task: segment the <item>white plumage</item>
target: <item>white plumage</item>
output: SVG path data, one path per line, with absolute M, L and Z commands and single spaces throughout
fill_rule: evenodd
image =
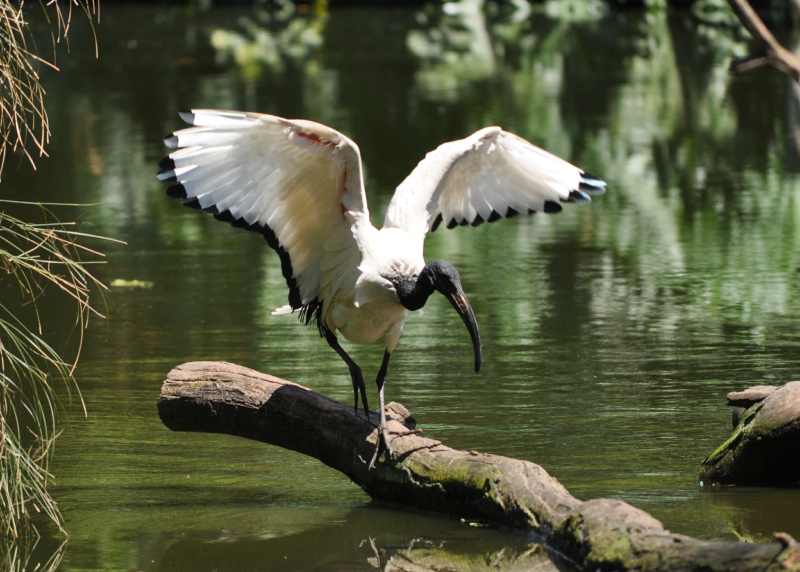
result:
M 296 309 L 318 297 L 324 287 L 336 289 L 342 270 L 360 257 L 351 229 L 352 225 L 369 224 L 369 214 L 364 193 L 359 150 L 355 143 L 337 132 L 319 124 L 308 121 L 289 121 L 273 116 L 244 113 L 197 110 L 180 116 L 194 127 L 178 131 L 165 141 L 168 146 L 179 149 L 168 156 L 174 166 L 159 174 L 160 179 L 177 181 L 181 188 L 173 189 L 201 209 L 209 210 L 260 231 L 270 229 L 291 265 L 291 273 L 284 272 L 290 284 L 290 304 Z
M 364 190 L 360 150 L 353 141 L 333 129 L 311 121 L 289 120 L 270 115 L 230 111 L 196 110 L 180 116 L 193 127 L 177 131 L 164 142 L 174 150 L 160 166 L 159 180 L 175 183 L 167 193 L 185 200 L 186 204 L 212 213 L 218 218 L 261 233 L 280 256 L 289 291 L 289 307 L 276 309 L 277 315 L 297 310 L 306 323 L 315 322 L 325 339 L 349 365 L 357 408 L 359 392 L 366 412 L 367 402 L 361 370 L 338 343 L 336 332 L 356 343 L 384 343 L 386 349 L 378 380 L 383 429 L 383 385 L 389 358 L 398 343 L 408 311 L 420 308 L 434 290 L 445 294 L 460 314 L 472 336 L 477 370 L 480 365 L 480 339 L 474 315 L 463 293 L 457 271 L 447 263 L 425 263 L 423 256 L 424 237 L 439 226 L 476 225 L 522 214 L 560 212 L 562 203 L 587 201 L 593 193 L 603 192 L 606 184 L 561 159 L 500 128 L 487 126 L 467 138 L 442 144 L 424 158 L 395 191 L 380 231 L 371 224 Z M 381 443 L 388 450 L 388 439 L 381 431 Z

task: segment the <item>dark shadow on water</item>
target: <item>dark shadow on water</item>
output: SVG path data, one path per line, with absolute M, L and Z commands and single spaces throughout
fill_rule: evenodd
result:
M 163 539 L 151 570 L 206 570 L 229 571 L 264 570 L 420 570 L 437 569 L 473 571 L 507 569 L 553 571 L 570 569 L 560 562 L 541 545 L 531 542 L 523 533 L 472 527 L 466 522 L 443 537 L 440 519 L 425 516 L 415 519 L 396 519 L 396 512 L 375 508 L 352 510 L 340 521 L 294 534 L 273 538 L 227 535 L 223 530 L 176 539 Z
M 800 490 L 779 488 L 745 487 L 713 487 L 707 490 L 706 495 L 712 510 L 724 513 L 730 528 L 730 533 L 741 540 L 749 542 L 770 542 L 775 532 L 786 532 L 795 537 L 800 536 Z

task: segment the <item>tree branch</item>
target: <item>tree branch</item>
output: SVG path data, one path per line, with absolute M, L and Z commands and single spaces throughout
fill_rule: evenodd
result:
M 345 474 L 375 499 L 472 518 L 532 531 L 545 543 L 583 569 L 621 570 L 698 570 L 709 571 L 800 570 L 800 548 L 788 538 L 769 544 L 703 541 L 671 533 L 650 515 L 620 500 L 600 499 L 582 502 L 571 495 L 559 482 L 538 465 L 526 461 L 472 451 L 455 450 L 414 430 L 414 421 L 403 406 L 393 403 L 387 407 L 391 446 L 400 457 L 396 463 L 380 462 L 373 471 L 366 466 L 375 448 L 377 413 L 368 420 L 348 407 L 298 385 L 236 365 L 222 362 L 190 362 L 174 368 L 162 386 L 158 408 L 163 423 L 174 430 L 233 434 L 308 454 Z
M 781 45 L 757 14 L 747 0 L 728 0 L 732 9 L 742 24 L 754 38 L 762 44 L 762 51 L 746 58 L 735 60 L 731 65 L 731 72 L 736 73 L 742 73 L 765 65 L 769 65 L 787 74 L 796 81 L 800 81 L 800 58 L 795 54 Z

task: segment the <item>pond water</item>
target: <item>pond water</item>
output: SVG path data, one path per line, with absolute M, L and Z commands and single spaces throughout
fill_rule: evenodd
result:
M 777 529 L 800 535 L 800 490 L 703 489 L 696 480 L 699 463 L 730 431 L 725 392 L 757 383 L 780 383 L 800 377 L 800 259 L 799 96 L 781 75 L 765 71 L 732 80 L 727 63 L 745 47 L 730 31 L 666 13 L 605 13 L 590 2 L 559 12 L 551 2 L 531 12 L 511 3 L 500 8 L 471 1 L 411 9 L 309 8 L 293 15 L 256 9 L 210 9 L 104 5 L 100 28 L 101 60 L 77 22 L 68 56 L 59 57 L 62 73 L 47 77 L 54 136 L 50 159 L 33 176 L 25 166 L 10 165 L 2 192 L 20 198 L 97 204 L 59 214 L 82 220 L 82 229 L 128 241 L 107 249 L 109 263 L 98 270 L 103 279 L 148 281 L 150 288 L 112 288 L 102 305 L 109 319 L 91 322 L 78 375 L 89 415 L 67 402 L 53 468 L 70 538 L 60 556 L 63 570 L 369 570 L 381 564 L 375 557 L 414 545 L 455 563 L 526 551 L 529 539 L 515 533 L 472 526 L 455 519 L 379 506 L 341 475 L 299 454 L 231 437 L 169 432 L 155 411 L 161 383 L 170 367 L 189 360 L 229 360 L 284 377 L 348 403 L 352 397 L 348 370 L 312 329 L 269 313 L 287 299 L 278 259 L 257 235 L 240 232 L 167 199 L 154 177 L 163 137 L 180 125 L 176 113 L 193 106 L 253 110 L 318 120 L 345 132 L 361 145 L 373 222 L 380 222 L 394 188 L 428 150 L 486 125 L 499 124 L 609 180 L 607 195 L 559 214 L 438 232 L 426 241 L 426 258 L 447 258 L 459 268 L 483 333 L 485 365 L 479 375 L 472 373 L 469 337 L 443 297 L 409 320 L 387 384 L 387 398 L 407 405 L 427 432 L 453 445 L 528 459 L 541 464 L 580 498 L 618 497 L 650 512 L 674 531 L 706 538 L 766 538 Z M 354 355 L 372 379 L 380 362 L 381 348 L 355 348 Z M 67 316 L 50 334 L 75 335 Z M 60 540 L 47 536 L 38 550 L 54 550 Z

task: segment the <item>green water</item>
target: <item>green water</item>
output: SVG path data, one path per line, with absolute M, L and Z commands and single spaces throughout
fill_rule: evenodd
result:
M 459 268 L 483 333 L 485 364 L 479 375 L 472 373 L 469 337 L 444 299 L 435 299 L 409 321 L 390 372 L 386 397 L 405 403 L 428 432 L 453 444 L 539 462 L 580 498 L 616 497 L 649 511 L 674 531 L 708 538 L 767 537 L 777 529 L 800 535 L 800 490 L 704 489 L 695 481 L 699 463 L 730 430 L 723 394 L 754 383 L 780 383 L 800 377 L 800 288 L 798 284 L 800 221 L 799 98 L 784 78 L 770 71 L 732 80 L 726 72 L 729 59 L 744 49 L 727 31 L 660 14 L 497 10 L 467 2 L 460 12 L 444 15 L 440 8 L 310 11 L 291 18 L 243 9 L 210 11 L 132 5 L 103 7 L 100 62 L 77 24 L 69 56 L 60 58 L 63 74 L 47 77 L 53 132 L 52 156 L 34 176 L 23 166 L 10 165 L 2 193 L 20 198 L 98 203 L 94 207 L 61 214 L 80 218 L 83 230 L 125 239 L 127 247 L 110 247 L 102 278 L 151 281 L 152 288 L 110 290 L 104 306 L 109 319 L 91 321 L 78 374 L 89 414 L 85 419 L 75 403 L 67 404 L 53 468 L 70 538 L 63 551 L 63 570 L 371 570 L 376 553 L 431 546 L 454 563 L 526 550 L 527 537 L 476 527 L 448 518 L 378 506 L 344 477 L 298 454 L 230 437 L 172 433 L 162 426 L 155 411 L 160 385 L 170 367 L 191 359 L 227 360 L 268 371 L 349 403 L 352 396 L 348 370 L 313 330 L 269 313 L 287 299 L 278 259 L 257 235 L 238 231 L 168 200 L 154 177 L 162 137 L 180 125 L 175 113 L 193 106 L 255 110 L 322 121 L 349 135 L 361 145 L 373 222 L 380 222 L 393 189 L 429 149 L 489 124 L 499 124 L 608 179 L 609 192 L 591 204 L 567 209 L 562 214 L 438 232 L 426 243 L 426 258 L 447 258 Z M 381 348 L 359 348 L 353 354 L 371 378 L 380 364 Z M 66 316 L 51 335 L 75 334 Z M 54 550 L 59 540 L 47 536 L 37 550 Z

